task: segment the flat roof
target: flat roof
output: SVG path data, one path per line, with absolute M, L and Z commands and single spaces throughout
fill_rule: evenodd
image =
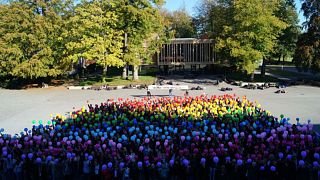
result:
M 173 43 L 210 43 L 214 42 L 213 39 L 204 39 L 188 38 L 173 38 L 175 39 L 170 39 L 170 42 Z

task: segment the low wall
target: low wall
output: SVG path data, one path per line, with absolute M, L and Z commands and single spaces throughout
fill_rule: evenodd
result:
M 149 84 L 148 89 L 152 90 L 155 89 L 168 89 L 183 90 L 187 90 L 189 89 L 188 85 L 150 85 Z

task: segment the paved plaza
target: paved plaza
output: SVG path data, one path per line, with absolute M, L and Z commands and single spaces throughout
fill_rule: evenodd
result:
M 99 91 L 89 90 L 68 90 L 64 87 L 54 87 L 56 88 L 21 90 L 0 90 L 0 127 L 5 129 L 5 133 L 19 133 L 25 127 L 31 128 L 32 124 L 32 120 L 42 120 L 45 124 L 50 117 L 50 114 L 68 114 L 68 111 L 72 111 L 78 109 L 87 104 L 87 102 L 94 104 L 104 102 L 111 98 L 140 98 L 146 95 L 146 90 L 130 89 L 125 89 L 109 91 L 103 90 Z M 196 96 L 205 93 L 209 95 L 221 95 L 226 94 L 218 89 L 222 87 L 232 87 L 234 90 L 227 93 L 239 96 L 246 95 L 252 101 L 256 100 L 265 109 L 269 111 L 276 116 L 284 115 L 291 118 L 294 124 L 296 117 L 300 117 L 302 122 L 306 122 L 310 118 L 314 124 L 320 124 L 320 88 L 305 86 L 294 86 L 286 88 L 286 94 L 275 94 L 276 88 L 271 88 L 264 90 L 250 90 L 222 83 L 217 86 L 202 84 L 207 89 L 198 91 L 189 91 L 189 95 Z M 151 90 L 152 95 L 163 97 L 168 95 L 168 90 Z M 181 82 L 177 81 L 174 83 L 186 84 L 190 87 L 199 86 L 193 83 L 197 80 L 190 80 L 189 82 L 185 81 Z M 184 91 L 176 90 L 172 93 L 176 96 L 183 96 Z

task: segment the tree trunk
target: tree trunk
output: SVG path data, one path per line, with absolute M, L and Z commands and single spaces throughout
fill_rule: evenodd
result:
M 254 80 L 254 70 L 251 74 L 251 75 L 250 79 L 252 83 Z
M 263 60 L 261 68 L 261 77 L 265 77 L 266 65 L 266 61 L 265 63 L 266 59 L 264 57 Z
M 123 68 L 122 77 L 124 79 L 128 78 L 127 77 L 127 66 L 126 64 Z
M 138 74 L 139 66 L 137 65 L 133 65 L 133 80 L 138 80 L 139 78 Z
M 81 69 L 82 73 L 82 78 L 85 78 L 85 68 L 82 67 Z
M 282 63 L 281 62 L 281 55 L 279 55 L 278 60 L 278 64 Z
M 285 57 L 287 56 L 283 55 L 283 65 L 285 61 Z
M 107 72 L 107 68 L 106 66 L 103 70 L 102 77 L 102 82 L 105 83 L 106 83 Z

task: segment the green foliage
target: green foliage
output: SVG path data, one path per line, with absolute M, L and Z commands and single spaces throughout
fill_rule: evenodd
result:
M 196 30 L 195 25 L 193 21 L 193 18 L 187 13 L 185 9 L 181 9 L 183 10 L 178 10 L 171 13 L 168 13 L 166 18 L 168 18 L 171 23 L 170 27 L 174 32 L 174 37 L 177 38 L 191 38 L 196 36 Z
M 57 35 L 60 29 L 59 25 L 62 21 L 62 17 L 58 15 L 54 8 L 48 8 L 44 10 L 43 5 L 36 4 L 29 6 L 27 2 L 13 2 L 10 4 L 0 5 L 0 66 L 1 71 L 0 75 L 32 79 L 40 77 L 57 76 L 63 72 L 59 62 L 60 62 L 59 54 L 55 52 L 58 47 L 56 44 Z M 45 2 L 38 1 L 40 2 L 45 5 Z
M 216 39 L 221 36 L 225 26 L 231 25 L 233 21 L 233 5 L 232 7 L 233 0 L 202 0 L 196 8 L 197 12 L 197 14 L 195 18 L 195 22 L 197 30 L 198 35 L 200 36 L 205 35 L 209 35 L 210 38 Z
M 305 23 L 306 28 L 306 32 L 302 34 L 299 38 L 293 60 L 298 68 L 298 69 L 306 71 L 310 70 L 314 72 L 320 72 L 320 30 L 319 32 L 320 26 L 320 2 L 312 0 L 304 0 L 303 2 L 302 9 L 307 20 Z
M 86 80 L 79 83 L 80 86 L 89 86 L 91 85 L 96 86 L 100 86 L 108 84 L 109 86 L 113 86 L 130 85 L 138 85 L 145 84 L 150 85 L 154 84 L 154 83 L 156 79 L 154 76 L 142 76 L 138 79 L 140 80 L 130 80 L 130 77 L 128 80 L 124 79 L 123 79 L 119 76 L 111 76 L 113 77 L 108 77 L 105 82 L 101 82 L 100 79 L 92 80 Z
M 233 24 L 224 27 L 223 35 L 218 39 L 217 46 L 218 49 L 228 50 L 231 56 L 237 59 L 236 65 L 248 73 L 253 73 L 258 64 L 258 62 L 273 51 L 276 44 L 276 41 L 281 31 L 287 27 L 286 23 L 282 21 L 273 14 L 279 7 L 279 1 L 277 0 L 264 1 L 258 0 L 234 0 L 233 5 Z
M 168 22 L 161 13 L 160 9 L 164 2 L 163 0 L 142 0 L 136 1 L 128 0 L 84 1 L 78 2 L 75 7 L 74 1 L 68 0 L 41 0 L 37 1 L 29 0 L 17 0 L 0 5 L 0 76 L 12 79 L 16 78 L 33 79 L 44 77 L 54 77 L 64 73 L 72 69 L 73 65 L 77 63 L 81 57 L 91 63 L 95 62 L 100 65 L 106 70 L 107 67 L 114 66 L 119 67 L 127 63 L 131 65 L 139 65 L 143 63 L 151 63 L 151 58 L 154 53 L 160 50 L 161 44 L 166 41 L 170 34 L 168 27 Z M 124 33 L 128 33 L 129 37 L 128 48 L 128 52 L 123 54 L 123 45 Z
M 279 68 L 268 68 L 268 70 L 267 71 L 272 74 L 273 74 L 287 78 L 293 78 L 293 79 L 298 77 L 301 78 L 308 79 L 309 75 L 305 75 L 297 72 L 294 72 L 282 70 Z
M 226 73 L 226 76 L 230 79 L 236 81 L 251 81 L 250 77 L 251 76 L 246 73 L 236 72 L 230 72 Z M 261 74 L 257 74 L 256 76 L 255 74 L 254 82 L 278 82 L 279 80 L 279 79 L 269 76 L 261 76 Z
M 117 23 L 118 15 L 112 9 L 116 7 L 114 3 L 106 1 L 93 1 L 89 2 L 84 2 L 75 8 L 73 16 L 68 21 L 65 30 L 60 39 L 63 42 L 65 42 L 65 49 L 64 54 L 66 63 L 71 64 L 77 62 L 81 57 L 89 61 L 94 61 L 103 67 L 114 66 L 123 66 L 124 64 L 121 58 L 122 56 L 122 49 L 123 45 L 122 42 L 124 34 L 122 30 L 117 30 Z
M 278 36 L 277 42 L 273 56 L 279 57 L 284 56 L 282 57 L 292 56 L 296 47 L 296 44 L 298 40 L 299 35 L 301 32 L 300 28 L 298 24 L 299 23 L 298 14 L 296 10 L 294 1 L 292 0 L 283 0 L 281 1 L 280 2 L 280 8 L 276 11 L 275 15 L 283 21 L 287 23 L 288 27 L 284 29 L 279 37 Z
M 161 43 L 166 40 L 165 27 L 165 21 L 166 21 L 160 12 L 160 8 L 164 1 L 154 0 L 137 0 L 133 1 L 127 0 L 113 0 L 115 8 L 118 19 L 117 25 L 118 29 L 128 34 L 128 46 L 127 48 L 128 52 L 126 52 L 123 59 L 130 65 L 135 65 L 148 64 L 152 62 L 151 58 L 154 53 L 160 50 Z
M 223 32 L 225 26 L 231 26 L 233 23 L 233 0 L 202 0 L 196 8 L 197 14 L 195 18 L 196 31 L 199 37 L 209 38 L 216 41 L 220 39 L 224 38 Z M 234 58 L 230 56 L 228 49 L 224 48 L 216 52 L 216 57 L 215 61 L 222 63 L 229 62 L 229 64 L 234 64 Z

